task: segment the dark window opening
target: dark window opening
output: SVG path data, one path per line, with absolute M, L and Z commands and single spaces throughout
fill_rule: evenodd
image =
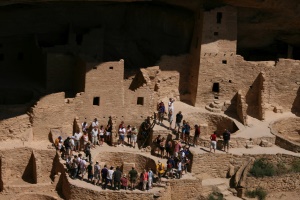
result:
M 227 64 L 227 60 L 222 60 L 222 64 Z
M 221 24 L 222 18 L 222 12 L 217 12 L 217 23 L 220 24 Z
M 113 69 L 113 66 L 110 66 L 109 69 Z
M 219 83 L 213 83 L 212 92 L 219 92 Z
M 93 101 L 93 105 L 99 106 L 100 104 L 100 97 L 94 97 Z
M 250 86 L 250 89 L 254 88 L 252 87 L 254 86 Z
M 97 69 L 97 66 L 94 66 L 93 69 Z
M 144 105 L 144 97 L 138 97 L 137 100 L 137 105 Z
M 19 52 L 17 56 L 18 61 L 19 60 L 23 60 L 24 58 L 24 54 L 21 52 Z
M 232 83 L 232 80 L 229 80 L 229 83 Z
M 81 45 L 83 40 L 83 35 L 81 34 L 76 34 L 76 41 L 77 45 Z
M 217 96 L 215 96 L 214 99 L 219 99 L 219 97 Z
M 218 36 L 220 34 L 218 32 L 214 32 L 214 36 Z
M 3 61 L 4 59 L 4 54 L 0 54 L 0 61 Z

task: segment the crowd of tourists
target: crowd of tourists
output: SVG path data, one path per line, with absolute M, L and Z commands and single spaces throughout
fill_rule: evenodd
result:
M 133 190 L 137 188 L 143 190 L 148 190 L 153 187 L 154 175 L 152 169 L 144 169 L 139 175 L 134 166 L 127 174 L 122 172 L 119 166 L 116 167 L 104 165 L 103 168 L 98 161 L 93 165 L 91 153 L 91 149 L 95 148 L 97 145 L 102 147 L 104 143 L 111 144 L 112 138 L 112 122 L 110 117 L 106 126 L 100 125 L 96 117 L 89 125 L 85 120 L 81 125 L 81 130 L 76 130 L 72 137 L 68 137 L 64 140 L 60 135 L 54 143 L 58 151 L 62 152 L 62 158 L 66 160 L 66 165 L 71 178 L 83 180 L 87 172 L 87 181 L 95 185 L 99 185 L 104 189 L 110 188 L 116 190 L 124 189 L 125 190 L 129 189 Z M 159 157 L 168 159 L 165 164 L 159 161 L 156 167 L 155 171 L 157 175 L 157 182 L 161 183 L 161 177 L 172 178 L 176 178 L 180 179 L 189 169 L 191 162 L 189 158 L 190 153 L 189 146 L 197 146 L 201 131 L 199 125 L 190 126 L 189 122 L 183 119 L 183 115 L 181 111 L 176 114 L 174 130 L 172 127 L 174 108 L 174 99 L 170 98 L 168 104 L 168 113 L 163 102 L 158 103 L 157 110 L 157 115 L 153 120 L 158 124 L 164 126 L 163 121 L 167 113 L 169 126 L 167 128 L 176 133 L 176 139 L 166 138 L 159 135 L 153 140 L 153 153 Z M 125 125 L 123 120 L 118 127 L 118 146 L 126 146 L 136 148 L 137 144 L 137 139 L 139 132 L 136 126 Z M 147 139 L 149 134 L 155 123 L 151 124 L 149 116 L 140 126 L 140 135 L 143 139 Z M 230 132 L 225 129 L 223 136 L 223 141 L 224 151 L 229 149 Z M 210 137 L 211 142 L 210 147 L 210 152 L 215 152 L 217 144 L 217 134 L 215 131 Z M 190 141 L 190 132 L 194 129 L 194 136 L 193 141 Z

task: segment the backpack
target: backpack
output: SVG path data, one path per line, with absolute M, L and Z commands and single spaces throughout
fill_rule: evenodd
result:
M 70 147 L 69 142 L 70 139 L 68 137 L 64 142 L 64 146 L 67 148 L 68 147 Z

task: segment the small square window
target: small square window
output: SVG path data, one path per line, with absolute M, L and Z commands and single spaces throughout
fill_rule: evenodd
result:
M 214 32 L 214 36 L 218 36 L 219 34 L 219 32 Z
M 113 69 L 113 66 L 110 66 L 109 69 Z
M 222 64 L 227 64 L 227 60 L 222 60 Z
M 94 97 L 93 100 L 93 105 L 99 106 L 100 104 L 100 97 Z
M 144 97 L 137 97 L 137 105 L 144 105 Z

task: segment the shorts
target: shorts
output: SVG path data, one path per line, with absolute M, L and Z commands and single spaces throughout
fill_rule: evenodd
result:
M 175 126 L 179 128 L 181 123 L 177 123 L 176 121 Z
M 164 113 L 159 113 L 159 119 L 162 120 L 164 119 Z
M 223 143 L 223 145 L 228 147 L 229 145 L 229 140 L 224 140 Z
M 211 147 L 214 149 L 216 149 L 217 143 L 216 141 L 211 141 Z
M 124 135 L 119 135 L 119 140 L 124 141 Z
M 104 135 L 100 135 L 100 138 L 103 139 L 104 139 Z
M 94 178 L 99 180 L 100 178 L 100 174 L 96 173 L 95 175 L 94 173 Z
M 80 171 L 82 175 L 84 175 L 86 171 L 86 169 L 84 168 L 80 168 Z
M 112 134 L 110 132 L 106 132 L 106 135 L 109 136 Z
M 190 135 L 190 132 L 185 132 L 184 131 L 185 135 Z
M 131 138 L 131 135 L 127 135 L 127 138 Z
M 132 183 L 136 183 L 136 179 L 135 178 L 131 178 L 133 179 L 130 179 L 131 184 Z
M 75 147 L 80 145 L 80 140 L 74 140 Z
M 136 135 L 132 135 L 131 140 L 133 141 L 131 142 L 136 142 L 137 140 L 137 136 Z
M 164 151 L 165 149 L 165 147 L 159 147 L 161 151 Z
M 88 179 L 93 179 L 93 175 L 92 174 L 88 174 Z

